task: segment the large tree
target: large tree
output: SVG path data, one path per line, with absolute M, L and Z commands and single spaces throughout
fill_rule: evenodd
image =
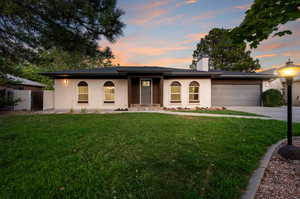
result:
M 19 64 L 14 67 L 15 70 L 10 72 L 24 78 L 40 82 L 46 84 L 48 89 L 53 87 L 53 81 L 49 80 L 50 79 L 46 77 L 39 74 L 45 72 L 49 72 L 61 70 L 79 69 L 88 68 L 93 68 L 101 66 L 111 66 L 113 65 L 111 61 L 114 57 L 111 52 L 109 48 L 103 49 L 101 53 L 98 53 L 94 56 L 87 56 L 77 52 L 70 53 L 70 52 L 62 50 L 62 49 L 54 47 L 39 54 L 38 55 L 38 59 L 35 63 L 31 63 L 27 61 L 23 62 Z
M 240 71 L 251 72 L 255 70 L 260 68 L 260 65 L 257 59 L 255 61 L 250 55 L 251 52 L 246 50 L 246 43 L 242 42 L 238 43 L 233 42 L 232 38 L 230 36 L 228 29 L 224 29 L 214 28 L 203 38 L 200 41 L 197 45 L 196 49 L 193 53 L 193 61 L 190 67 L 195 70 L 197 64 L 201 59 L 205 57 L 209 57 L 209 67 L 210 69 L 230 71 Z
M 112 42 L 114 42 L 118 36 L 122 35 L 122 30 L 124 26 L 120 19 L 124 12 L 116 7 L 116 0 L 24 0 L 0 0 L 0 64 L 4 64 L 0 68 L 2 73 L 9 69 L 4 65 L 8 63 L 12 65 L 26 61 L 32 63 L 37 60 L 40 54 L 55 47 L 74 55 L 79 55 L 91 57 L 104 56 L 111 56 L 106 49 L 105 51 L 99 51 L 98 41 L 102 39 L 103 37 Z
M 237 42 L 245 41 L 249 42 L 252 48 L 256 48 L 260 42 L 266 39 L 274 32 L 274 36 L 282 36 L 288 34 L 293 34 L 290 30 L 279 30 L 279 25 L 284 24 L 290 21 L 293 21 L 300 18 L 300 0 L 255 0 L 250 9 L 246 12 L 246 16 L 243 21 L 239 26 L 235 28 L 231 31 L 233 36 Z

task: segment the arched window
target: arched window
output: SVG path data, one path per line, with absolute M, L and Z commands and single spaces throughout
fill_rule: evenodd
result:
M 82 81 L 78 83 L 78 103 L 88 103 L 88 84 L 86 82 Z
M 181 101 L 181 84 L 179 82 L 175 81 L 171 83 L 171 103 L 180 103 Z
M 114 82 L 108 81 L 106 83 L 105 81 L 104 88 L 104 103 L 114 103 L 115 97 L 115 87 L 113 83 Z
M 194 81 L 190 83 L 189 86 L 189 102 L 194 103 L 200 102 L 199 101 L 199 83 L 195 81 Z

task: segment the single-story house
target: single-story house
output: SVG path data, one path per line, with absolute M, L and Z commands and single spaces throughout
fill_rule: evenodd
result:
M 114 109 L 144 106 L 152 106 L 173 108 L 174 107 L 188 108 L 199 107 L 226 106 L 258 106 L 261 104 L 262 82 L 267 79 L 274 78 L 274 75 L 254 73 L 234 72 L 212 71 L 208 70 L 208 65 L 203 64 L 196 70 L 149 66 L 150 67 L 131 66 L 107 67 L 88 69 L 41 73 L 54 79 L 54 102 L 53 108 L 56 110 L 80 110 L 85 109 L 89 110 L 106 109 Z
M 47 86 L 43 84 L 38 82 L 34 81 L 19 77 L 10 74 L 6 74 L 6 78 L 7 78 L 13 81 L 6 85 L 0 85 L 1 86 L 0 89 L 7 89 L 22 90 L 26 90 L 41 91 Z
M 6 78 L 12 80 L 12 81 L 3 85 L 0 85 L 0 97 L 6 97 L 4 96 L 11 98 L 20 99 L 20 100 L 16 106 L 12 107 L 0 107 L 0 110 L 42 110 L 43 108 L 43 89 L 47 86 L 38 82 L 19 77 L 10 74 L 6 74 Z

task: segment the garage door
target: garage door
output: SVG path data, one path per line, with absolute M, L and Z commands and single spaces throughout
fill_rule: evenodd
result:
M 230 85 L 214 84 L 216 85 L 212 85 L 212 105 L 215 106 L 258 106 L 260 105 L 260 101 L 261 89 L 260 85 Z

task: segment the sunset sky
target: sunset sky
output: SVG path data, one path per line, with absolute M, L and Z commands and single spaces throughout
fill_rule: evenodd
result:
M 112 44 L 102 40 L 99 44 L 103 46 L 107 45 L 111 47 L 116 57 L 116 63 L 123 65 L 151 65 L 186 68 L 190 65 L 192 58 L 192 54 L 198 41 L 208 33 L 210 29 L 215 27 L 222 28 L 232 28 L 240 24 L 245 15 L 245 11 L 251 6 L 252 0 L 118 0 L 118 6 L 126 12 L 122 19 L 126 26 L 124 30 L 124 36 L 118 39 L 116 43 Z M 283 65 L 289 57 L 296 63 L 300 63 L 300 20 L 296 21 L 290 22 L 280 27 L 280 29 L 288 28 L 293 31 L 293 35 L 270 38 L 262 43 L 257 49 L 252 50 L 252 56 L 259 59 L 261 65 L 265 68 L 274 66 Z

